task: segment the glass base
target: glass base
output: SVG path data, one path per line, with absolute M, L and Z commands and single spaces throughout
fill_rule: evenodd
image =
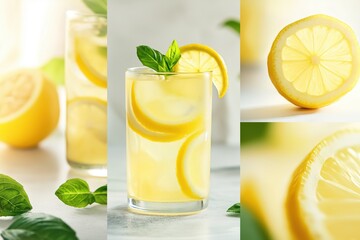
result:
M 85 175 L 87 175 L 99 177 L 107 177 L 107 166 L 105 165 L 89 165 L 76 163 L 69 160 L 68 159 L 68 163 L 73 171 L 80 174 Z
M 206 209 L 208 205 L 208 200 L 206 199 L 196 201 L 186 202 L 150 202 L 138 200 L 132 198 L 128 198 L 128 205 L 130 210 L 136 213 L 151 215 L 189 215 L 198 213 Z

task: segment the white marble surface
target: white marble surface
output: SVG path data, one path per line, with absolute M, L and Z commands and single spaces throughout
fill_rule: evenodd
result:
M 240 218 L 226 215 L 227 208 L 239 201 L 240 179 L 239 148 L 222 145 L 212 145 L 212 154 L 211 186 L 208 210 L 195 215 L 185 216 L 150 216 L 137 214 L 127 211 L 127 204 L 125 159 L 111 154 L 108 158 L 117 161 L 112 163 L 113 168 L 109 169 L 109 189 L 108 222 L 108 240 L 146 240 L 165 239 L 178 240 L 182 239 L 187 240 L 236 240 L 240 239 Z M 117 148 L 118 152 L 124 152 L 124 145 Z
M 53 215 L 62 219 L 75 230 L 80 240 L 101 240 L 106 239 L 106 206 L 95 204 L 84 209 L 78 209 L 70 207 L 62 203 L 54 194 L 57 188 L 69 178 L 79 177 L 85 180 L 89 183 L 91 190 L 95 190 L 98 187 L 106 184 L 106 178 L 98 178 L 80 175 L 69 168 L 66 162 L 64 133 L 58 130 L 41 144 L 38 148 L 26 150 L 21 150 L 8 147 L 0 143 L 0 173 L 8 175 L 22 184 L 28 194 L 31 203 L 33 207 L 32 212 L 41 212 Z M 0 231 L 6 229 L 11 222 L 11 219 L 0 218 Z

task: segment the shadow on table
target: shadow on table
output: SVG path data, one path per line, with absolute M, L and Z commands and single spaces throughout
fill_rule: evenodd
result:
M 277 118 L 294 116 L 298 116 L 312 114 L 318 111 L 316 110 L 318 109 L 309 109 L 301 108 L 287 104 L 283 105 L 279 105 L 262 107 L 246 109 L 241 109 L 241 120 L 249 121 L 250 120 L 262 120 L 272 118 Z
M 43 178 L 50 174 L 55 178 L 57 177 L 53 175 L 58 173 L 60 168 L 60 164 L 55 154 L 51 151 L 45 148 L 40 147 L 28 149 L 19 149 L 6 146 L 0 146 L 0 167 L 1 171 L 9 174 L 20 175 L 26 176 L 28 174 L 33 178 Z M 34 173 L 38 173 L 35 176 Z
M 13 217 L 0 217 L 0 230 L 6 229 L 11 223 L 13 219 Z

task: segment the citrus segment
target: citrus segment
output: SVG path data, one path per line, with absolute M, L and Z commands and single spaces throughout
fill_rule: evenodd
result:
M 224 96 L 227 90 L 228 86 L 228 78 L 226 66 L 222 58 L 216 51 L 209 47 L 204 45 L 198 44 L 191 44 L 180 47 L 181 55 L 180 59 L 175 67 L 175 72 L 212 72 L 212 79 L 214 84 L 218 91 L 218 94 L 220 98 Z
M 68 101 L 67 108 L 68 108 L 67 113 L 67 156 L 69 160 L 76 162 L 90 164 L 104 164 L 105 158 L 107 151 L 107 103 L 102 100 L 88 97 L 88 98 L 79 97 Z
M 299 239 L 358 239 L 360 235 L 360 231 L 358 227 L 360 223 L 359 213 L 360 201 L 360 130 L 343 130 L 327 138 L 317 145 L 306 158 L 293 175 L 289 190 L 286 204 L 288 217 L 295 236 Z
M 107 49 L 105 39 L 98 38 L 98 43 L 93 39 L 86 36 L 82 36 L 84 37 L 79 37 L 75 38 L 74 48 L 75 55 L 75 59 L 78 66 L 81 71 L 86 77 L 86 78 L 94 84 L 101 87 L 107 87 Z
M 359 47 L 356 36 L 350 27 L 337 19 L 323 15 L 315 15 L 300 20 L 285 27 L 277 36 L 273 44 L 268 57 L 268 71 L 271 80 L 281 95 L 296 105 L 307 108 L 317 108 L 325 106 L 335 101 L 352 89 L 359 78 L 359 73 L 360 56 Z
M 197 199 L 202 199 L 207 197 L 209 187 L 208 184 L 209 180 L 210 158 L 209 154 L 210 152 L 210 142 L 208 135 L 205 133 L 196 133 L 189 137 L 182 145 L 178 153 L 176 171 L 178 182 L 183 193 L 192 198 Z
M 35 146 L 53 131 L 57 125 L 59 117 L 59 102 L 56 87 L 42 74 L 40 70 L 30 69 L 23 69 L 4 76 L 0 78 L 0 140 L 12 146 L 26 148 Z

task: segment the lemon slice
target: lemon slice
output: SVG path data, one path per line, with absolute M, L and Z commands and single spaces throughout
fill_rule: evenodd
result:
M 59 102 L 56 87 L 44 76 L 40 70 L 32 69 L 23 69 L 8 74 L 4 76 L 0 77 L 0 140 L 12 146 L 24 148 L 34 147 L 54 130 L 57 125 L 59 117 Z
M 216 51 L 209 47 L 204 45 L 198 44 L 191 44 L 180 47 L 181 57 L 174 69 L 177 72 L 212 72 L 212 79 L 215 86 L 217 88 L 219 97 L 223 97 L 226 93 L 228 86 L 228 80 L 227 69 L 224 61 L 220 55 Z
M 177 159 L 177 165 L 176 171 L 178 182 L 183 193 L 192 198 L 197 199 L 201 199 L 206 198 L 208 194 L 209 186 L 210 152 L 210 140 L 207 133 L 196 133 L 191 136 L 184 142 L 179 151 Z
M 74 47 L 76 63 L 81 71 L 86 77 L 86 78 L 94 84 L 101 87 L 107 87 L 107 50 L 105 37 L 104 39 L 99 38 L 97 42 L 90 37 L 84 36 L 80 36 L 75 38 L 75 42 Z
M 360 154 L 360 130 L 342 130 L 327 138 L 318 144 L 310 153 L 294 173 L 289 189 L 286 206 L 288 218 L 296 239 L 330 239 L 334 240 L 351 239 L 359 239 L 360 233 Z
M 141 136 L 151 141 L 160 142 L 169 142 L 173 141 L 178 140 L 183 137 L 183 135 L 175 134 L 160 132 L 152 131 L 143 126 L 136 118 L 133 113 L 132 109 L 128 111 L 127 118 L 127 122 L 129 127 L 135 132 Z
M 315 15 L 300 20 L 289 25 L 280 31 L 273 44 L 268 57 L 268 71 L 271 80 L 281 95 L 294 104 L 306 108 L 319 108 L 328 105 L 341 97 L 353 88 L 359 77 L 359 57 L 360 55 L 358 41 L 353 31 L 349 26 L 335 18 L 323 15 Z
M 154 132 L 160 132 L 181 137 L 192 132 L 200 126 L 203 120 L 203 106 L 201 101 L 198 101 L 187 96 L 180 96 L 164 90 L 167 89 L 166 85 L 173 81 L 183 81 L 183 88 L 191 87 L 190 82 L 182 79 L 170 79 L 173 77 L 168 77 L 168 81 L 159 80 L 145 81 L 134 81 L 131 90 L 131 105 L 134 115 L 141 125 L 147 129 Z
M 107 149 L 107 104 L 105 101 L 95 98 L 84 98 L 80 97 L 68 101 L 67 108 L 67 129 L 66 133 L 67 141 L 67 155 L 68 159 L 74 162 L 90 164 L 102 164 L 106 163 Z

